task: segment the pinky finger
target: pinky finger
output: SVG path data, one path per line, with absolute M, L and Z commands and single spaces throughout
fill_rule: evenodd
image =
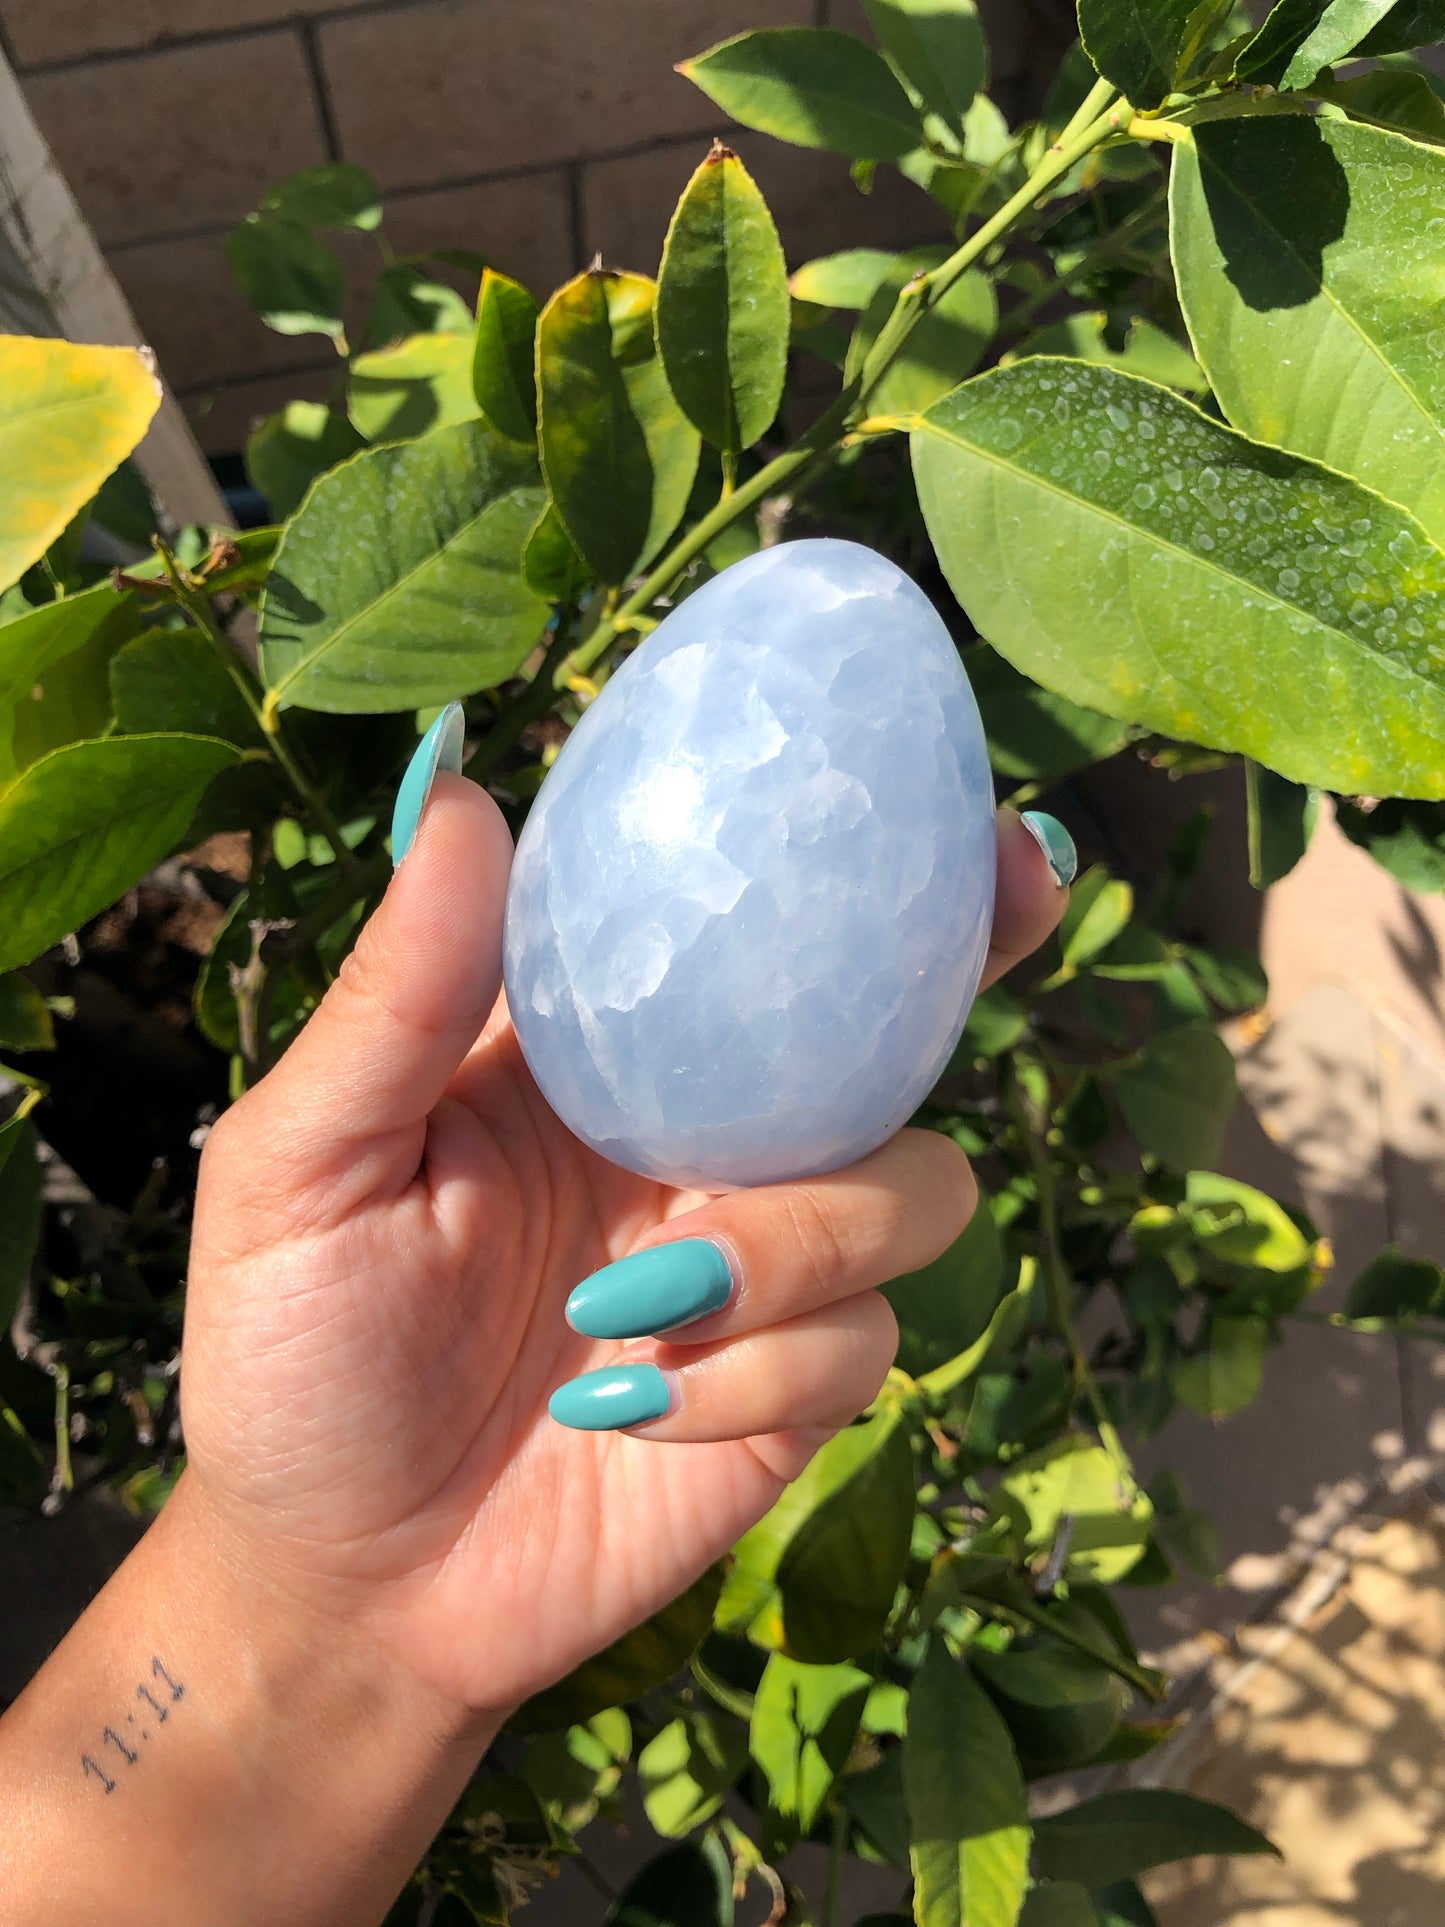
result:
M 711 1346 L 673 1346 L 656 1342 L 630 1349 L 611 1365 L 570 1381 L 553 1394 L 549 1410 L 561 1424 L 584 1430 L 628 1430 L 638 1437 L 665 1442 L 716 1442 L 845 1425 L 875 1397 L 891 1366 L 897 1346 L 897 1325 L 891 1308 L 878 1292 L 865 1292 L 775 1325 Z

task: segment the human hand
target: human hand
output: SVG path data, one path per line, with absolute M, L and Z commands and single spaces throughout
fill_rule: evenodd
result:
M 499 997 L 501 918 L 512 844 L 499 811 L 482 789 L 443 774 L 390 890 L 318 1012 L 275 1069 L 218 1123 L 203 1156 L 183 1357 L 188 1496 L 261 1588 L 283 1587 L 339 1626 L 369 1634 L 449 1704 L 496 1713 L 520 1702 L 675 1596 L 767 1509 L 824 1438 L 872 1399 L 892 1362 L 897 1330 L 876 1285 L 932 1260 L 962 1229 L 976 1198 L 968 1163 L 949 1138 L 908 1129 L 847 1171 L 718 1197 L 669 1187 L 609 1165 L 570 1134 L 538 1093 Z M 726 1304 L 663 1339 L 597 1340 L 570 1329 L 563 1309 L 578 1282 L 633 1252 L 702 1239 L 673 1254 L 654 1320 L 730 1291 Z M 998 905 L 986 982 L 1038 945 L 1065 902 L 1040 845 L 1015 815 L 1000 817 Z M 611 1383 L 611 1398 L 566 1395 L 569 1416 L 666 1414 L 631 1431 L 569 1429 L 548 1415 L 548 1398 L 563 1382 L 617 1361 L 660 1367 Z M 601 1325 L 650 1330 L 634 1286 Z M 627 1285 L 614 1274 L 587 1288 L 594 1328 L 601 1289 Z

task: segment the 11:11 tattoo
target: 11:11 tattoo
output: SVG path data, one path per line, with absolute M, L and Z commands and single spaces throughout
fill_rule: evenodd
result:
M 126 1735 L 109 1725 L 104 1728 L 101 1743 L 97 1749 L 106 1765 L 88 1752 L 81 1754 L 83 1777 L 98 1780 L 106 1796 L 115 1791 L 119 1780 L 105 1768 L 108 1763 L 118 1774 L 122 1766 L 134 1766 L 140 1758 L 139 1744 L 151 1738 L 151 1728 L 167 1721 L 173 1703 L 184 1697 L 184 1685 L 174 1679 L 159 1657 L 152 1656 L 151 1675 L 156 1691 L 143 1683 L 136 1686 L 135 1697 L 150 1711 L 126 1715 Z

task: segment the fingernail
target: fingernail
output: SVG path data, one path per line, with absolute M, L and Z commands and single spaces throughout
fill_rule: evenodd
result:
M 412 845 L 439 768 L 458 774 L 462 767 L 465 728 L 464 713 L 460 702 L 452 702 L 438 716 L 422 738 L 401 780 L 394 808 L 391 830 L 392 855 L 394 867 L 400 864 Z
M 1021 821 L 1045 854 L 1057 886 L 1062 890 L 1073 881 L 1078 867 L 1077 851 L 1072 837 L 1060 821 L 1048 813 L 1036 811 L 1021 812 Z
M 563 1384 L 551 1396 L 548 1409 L 554 1420 L 569 1428 L 590 1431 L 625 1429 L 667 1415 L 673 1405 L 675 1378 L 650 1363 L 606 1368 L 586 1373 Z
M 728 1261 L 718 1246 L 706 1239 L 686 1239 L 646 1249 L 605 1267 L 581 1282 L 572 1292 L 566 1304 L 566 1318 L 577 1332 L 597 1338 L 619 1339 L 658 1334 L 677 1329 L 725 1306 L 734 1286 Z

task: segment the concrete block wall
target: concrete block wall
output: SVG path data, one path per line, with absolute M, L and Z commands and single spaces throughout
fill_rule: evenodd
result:
M 651 272 L 678 192 L 723 119 L 672 65 L 731 33 L 753 26 L 823 24 L 863 27 L 859 0 L 456 0 L 55 0 L 0 0 L 0 40 L 62 169 L 208 452 L 236 452 L 253 420 L 297 395 L 325 396 L 336 383 L 337 361 L 322 337 L 282 338 L 264 329 L 233 289 L 220 242 L 273 184 L 300 167 L 346 158 L 371 168 L 385 192 L 388 236 L 399 253 L 431 246 L 468 246 L 545 295 L 600 250 L 607 262 Z M 942 235 L 933 203 L 887 168 L 868 198 L 853 189 L 845 161 L 744 134 L 736 142 L 768 195 L 792 260 L 848 244 L 904 245 Z M 999 0 L 999 42 L 1006 69 L 1028 63 L 1030 20 L 1047 42 L 1058 42 L 1056 0 Z M 369 239 L 336 237 L 358 268 L 376 261 Z

